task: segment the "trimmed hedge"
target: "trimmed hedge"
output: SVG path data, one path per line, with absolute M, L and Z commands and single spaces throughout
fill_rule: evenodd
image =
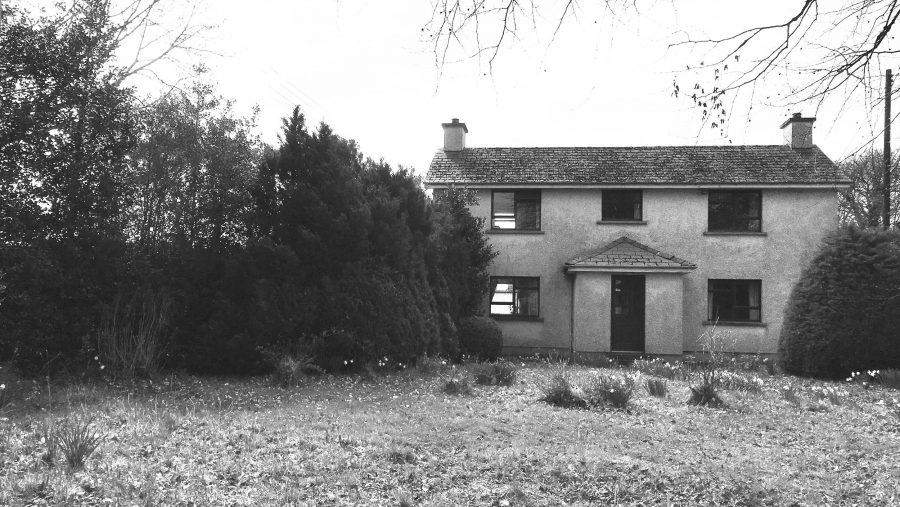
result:
M 792 292 L 779 342 L 779 362 L 784 371 L 792 374 L 817 377 L 842 378 L 854 371 L 900 367 L 900 235 L 899 231 L 865 230 L 853 227 L 839 229 L 826 237 L 820 250 L 805 270 Z
M 458 329 L 459 342 L 461 354 L 472 356 L 484 361 L 494 361 L 500 356 L 503 343 L 502 332 L 498 324 L 491 318 L 479 316 L 474 316 L 461 319 Z

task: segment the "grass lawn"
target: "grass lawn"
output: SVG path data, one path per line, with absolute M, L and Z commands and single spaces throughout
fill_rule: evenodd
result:
M 263 379 L 221 379 L 182 377 L 140 388 L 99 385 L 52 386 L 49 401 L 46 392 L 7 405 L 0 421 L 0 505 L 582 505 L 590 504 L 693 505 L 900 505 L 900 427 L 895 390 L 801 380 L 779 376 L 765 377 L 762 393 L 723 391 L 727 409 L 688 406 L 689 382 L 670 381 L 668 398 L 653 398 L 640 388 L 627 409 L 560 409 L 538 401 L 550 370 L 545 364 L 531 363 L 521 368 L 513 387 L 475 386 L 472 396 L 444 395 L 441 376 L 406 371 L 369 381 L 357 376 L 322 376 L 293 389 L 276 388 Z M 106 438 L 81 471 L 69 472 L 61 456 L 52 467 L 44 459 L 48 446 L 42 441 L 45 425 L 90 418 Z M 840 403 L 814 401 L 814 390 L 825 385 L 840 388 Z M 799 404 L 786 401 L 780 391 L 788 381 L 798 386 Z M 576 378 L 617 371 L 573 367 Z

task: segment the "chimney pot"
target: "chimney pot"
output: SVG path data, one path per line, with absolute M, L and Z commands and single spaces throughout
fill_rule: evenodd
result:
M 784 136 L 784 143 L 791 146 L 794 149 L 809 149 L 813 147 L 813 124 L 816 118 L 812 117 L 803 117 L 800 112 L 796 112 L 784 122 L 781 126 Z
M 458 118 L 452 118 L 451 123 L 442 123 L 444 134 L 444 151 L 461 151 L 465 149 L 465 138 L 468 131 L 465 123 L 461 123 Z

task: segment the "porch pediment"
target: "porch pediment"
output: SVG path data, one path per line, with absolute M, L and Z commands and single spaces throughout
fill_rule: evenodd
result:
M 588 254 L 577 257 L 565 263 L 565 272 L 591 271 L 610 272 L 657 272 L 686 273 L 697 268 L 695 264 L 670 254 L 662 252 L 625 236 L 623 236 L 611 242 Z

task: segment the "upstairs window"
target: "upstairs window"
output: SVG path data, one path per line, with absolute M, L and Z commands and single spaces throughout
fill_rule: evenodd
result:
M 761 322 L 761 280 L 743 280 L 709 279 L 708 284 L 708 320 L 712 321 L 737 322 Z
M 642 190 L 602 190 L 602 221 L 642 221 Z
M 761 209 L 762 205 L 761 192 L 757 190 L 739 190 L 717 191 L 710 190 L 709 194 L 708 215 L 708 231 L 713 232 L 761 232 Z
M 539 317 L 539 277 L 491 277 L 491 292 L 490 315 L 497 316 Z
M 540 230 L 541 198 L 540 190 L 521 190 L 517 191 L 494 191 L 492 195 L 492 218 L 491 229 L 520 230 Z

